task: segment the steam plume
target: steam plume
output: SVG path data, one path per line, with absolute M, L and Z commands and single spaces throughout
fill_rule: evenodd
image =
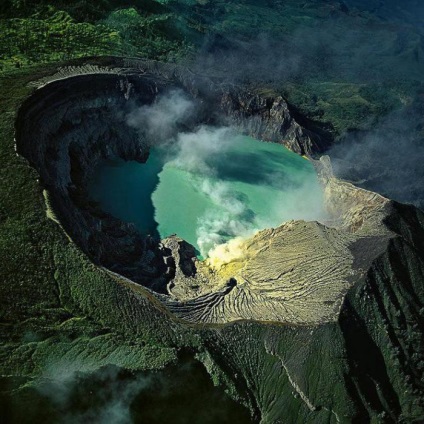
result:
M 187 171 L 196 190 L 200 191 L 209 199 L 213 206 L 207 209 L 203 216 L 198 217 L 196 232 L 197 236 L 197 244 L 203 257 L 226 250 L 228 258 L 232 255 L 241 238 L 245 238 L 264 228 L 275 227 L 289 219 L 303 219 L 314 220 L 323 219 L 324 215 L 320 189 L 313 175 L 295 176 L 296 172 L 283 171 L 284 164 L 274 162 L 271 157 L 261 163 L 261 156 L 249 151 L 244 152 L 242 145 L 234 154 L 234 145 L 243 143 L 243 139 L 232 128 L 224 127 L 219 128 L 201 125 L 190 132 L 180 132 L 168 139 L 167 152 L 169 165 Z M 154 104 L 132 113 L 128 122 L 153 137 L 159 129 L 161 136 L 173 134 L 177 129 L 177 122 L 181 122 L 187 113 L 194 111 L 193 104 L 180 92 L 173 92 L 167 97 L 161 98 Z M 234 181 L 239 181 L 256 186 L 261 186 L 275 189 L 273 197 L 267 200 L 267 216 L 257 216 L 249 206 L 249 200 L 243 192 L 235 189 Z M 239 240 L 223 248 L 215 248 L 233 239 Z M 232 247 L 232 254 L 228 250 L 228 246 Z

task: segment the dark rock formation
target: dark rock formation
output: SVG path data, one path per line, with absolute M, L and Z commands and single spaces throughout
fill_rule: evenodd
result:
M 293 117 L 290 112 L 287 104 L 282 97 L 263 97 L 247 91 L 247 92 L 240 90 L 231 90 L 224 94 L 221 101 L 221 107 L 231 118 L 231 123 L 236 125 L 240 130 L 249 134 L 256 138 L 283 144 L 291 150 L 302 155 L 306 154 L 313 155 L 323 152 L 327 142 L 317 134 L 301 126 Z

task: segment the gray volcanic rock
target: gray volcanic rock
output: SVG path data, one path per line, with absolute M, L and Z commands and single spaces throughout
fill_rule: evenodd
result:
M 240 320 L 252 320 L 304 324 L 315 324 L 336 320 L 345 294 L 351 286 L 367 272 L 373 260 L 384 251 L 392 234 L 383 223 L 389 201 L 380 196 L 355 187 L 333 177 L 328 157 L 315 163 L 324 188 L 326 206 L 331 218 L 329 222 L 288 222 L 275 229 L 263 230 L 251 238 L 224 247 L 221 257 L 212 257 L 202 262 L 196 259 L 194 249 L 185 242 L 174 237 L 160 243 L 152 237 L 143 238 L 133 227 L 105 214 L 87 200 L 86 186 L 91 171 L 101 159 L 115 158 L 147 160 L 150 142 L 127 125 L 126 118 L 134 105 L 151 103 L 159 92 L 163 92 L 182 82 L 200 107 L 194 125 L 205 122 L 220 123 L 220 116 L 240 130 L 269 141 L 280 141 L 301 154 L 319 149 L 319 137 L 299 125 L 290 115 L 289 109 L 281 97 L 267 98 L 231 87 L 217 86 L 195 78 L 164 77 L 160 75 L 130 73 L 124 78 L 113 75 L 75 77 L 52 83 L 37 92 L 22 108 L 18 136 L 18 149 L 39 170 L 42 181 L 48 190 L 50 205 L 69 235 L 95 262 L 136 282 L 157 294 L 172 313 L 188 322 L 219 324 Z M 372 246 L 365 256 L 362 252 L 362 246 Z
M 326 143 L 319 135 L 299 125 L 293 118 L 286 103 L 281 96 L 267 98 L 253 93 L 237 90 L 233 90 L 223 94 L 221 105 L 222 109 L 231 117 L 231 123 L 236 125 L 241 130 L 256 138 L 283 144 L 291 150 L 301 155 L 308 154 L 315 154 L 324 150 Z
M 202 288 L 203 292 L 199 298 L 199 289 L 190 294 L 185 289 L 186 297 L 176 296 L 178 302 L 172 301 L 169 308 L 178 316 L 189 321 L 219 323 L 247 319 L 298 324 L 314 324 L 337 320 L 343 299 L 349 288 L 364 277 L 373 261 L 387 249 L 389 241 L 394 236 L 384 224 L 384 220 L 390 208 L 390 202 L 381 196 L 355 187 L 332 176 L 328 158 L 324 157 L 316 165 L 324 187 L 325 200 L 332 219 L 325 223 L 296 221 L 287 222 L 277 228 L 264 230 L 232 247 L 230 242 L 228 250 L 224 250 L 222 257 L 212 257 L 203 262 L 197 262 L 197 274 L 187 283 L 181 279 L 174 281 L 175 288 L 171 295 L 181 286 L 190 284 Z M 225 291 L 226 283 L 231 280 L 238 282 L 232 289 Z M 180 306 L 179 300 L 185 300 L 184 306 Z M 219 291 L 214 294 L 215 287 L 220 287 Z
M 100 160 L 111 158 L 135 159 L 144 162 L 148 156 L 148 149 L 140 140 L 137 133 L 128 127 L 124 113 L 126 102 L 126 82 L 113 76 L 104 76 L 100 81 L 93 81 L 91 76 L 63 85 L 63 90 L 51 90 L 48 94 L 39 92 L 27 102 L 28 114 L 24 120 L 22 129 L 18 129 L 18 149 L 39 171 L 41 181 L 48 193 L 50 206 L 66 231 L 80 247 L 94 262 L 154 288 L 162 292 L 166 283 L 166 269 L 163 261 L 154 259 L 161 256 L 158 245 L 140 236 L 132 225 L 126 224 L 103 212 L 88 200 L 85 185 L 93 169 Z M 144 84 L 139 96 L 146 102 L 155 94 L 156 86 Z M 25 141 L 20 139 L 20 133 L 25 137 Z M 111 91 L 118 95 L 110 96 Z

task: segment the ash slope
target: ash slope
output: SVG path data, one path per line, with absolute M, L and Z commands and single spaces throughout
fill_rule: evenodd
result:
M 325 184 L 329 210 L 338 212 L 327 226 L 294 223 L 291 228 L 304 225 L 306 238 L 313 240 L 318 233 L 326 233 L 318 246 L 331 246 L 347 258 L 349 265 L 342 288 L 338 287 L 335 295 L 325 299 L 329 306 L 341 313 L 302 322 L 310 325 L 306 328 L 265 326 L 253 323 L 226 327 L 217 332 L 201 332 L 206 349 L 202 357 L 212 373 L 220 371 L 231 380 L 236 373 L 245 382 L 233 381 L 243 392 L 247 387 L 259 409 L 264 422 L 296 422 L 298 416 L 306 422 L 329 422 L 347 419 L 367 420 L 379 416 L 389 422 L 418 419 L 422 414 L 423 276 L 424 272 L 423 215 L 417 209 L 391 202 L 375 194 L 358 189 L 331 176 L 324 161 L 320 171 Z M 18 132 L 18 148 L 39 171 L 43 183 L 50 193 L 50 202 L 65 229 L 84 250 L 84 244 L 74 236 L 78 234 L 89 247 L 94 241 L 81 224 L 79 212 L 85 220 L 91 219 L 92 211 L 82 200 L 75 181 L 84 174 L 84 158 L 90 163 L 77 141 L 77 132 L 73 138 L 74 144 L 63 157 L 53 132 L 48 126 L 50 145 L 34 135 L 23 144 L 26 130 L 24 125 Z M 102 134 L 103 144 L 101 149 L 92 149 L 90 158 L 111 155 L 145 159 L 145 153 L 136 142 L 126 143 L 132 150 L 121 151 L 123 143 L 114 145 L 107 142 L 117 138 L 106 131 Z M 269 119 L 271 99 L 262 99 L 253 95 L 250 103 L 263 105 L 251 120 L 247 108 L 240 107 L 243 113 L 234 113 L 235 119 L 241 115 L 244 128 L 256 128 L 265 137 L 261 119 Z M 131 236 L 136 237 L 129 228 L 103 215 L 100 226 L 107 230 L 108 226 L 120 229 L 114 237 L 125 241 L 129 249 L 134 245 Z M 140 282 L 153 281 L 161 288 L 162 262 L 149 254 L 153 260 L 140 277 Z M 224 267 L 223 278 L 233 275 L 248 276 L 260 274 L 261 261 L 248 264 L 239 269 Z M 50 118 L 55 127 L 73 131 L 72 120 L 87 130 L 90 125 L 74 115 L 70 107 L 64 120 Z M 304 142 L 293 136 L 286 141 L 301 150 L 312 152 L 310 136 Z M 21 113 L 29 110 L 43 122 L 42 109 L 33 108 L 41 98 L 28 100 Z M 102 255 L 122 255 L 115 247 L 109 252 L 106 241 L 96 252 L 98 264 Z M 46 151 L 69 172 L 60 174 L 54 160 L 37 163 Z M 112 76 L 114 89 L 122 90 L 122 102 L 128 91 L 128 79 L 121 84 Z M 311 267 L 306 252 L 293 260 L 307 268 Z M 150 246 L 144 240 L 137 240 L 144 249 L 155 254 L 160 247 Z M 63 200 L 58 194 L 67 196 L 67 207 L 78 203 L 78 208 L 68 209 L 59 203 Z M 307 132 L 294 124 L 293 135 Z M 299 324 L 295 320 L 290 321 L 280 315 L 278 320 Z M 70 210 L 73 214 L 65 220 L 63 213 Z M 288 129 L 281 120 L 276 128 Z M 335 264 L 325 264 L 324 268 L 331 271 Z M 231 295 L 237 286 L 224 289 Z M 174 312 L 185 314 L 185 310 L 176 307 Z M 281 410 L 287 411 L 288 418 L 281 417 Z M 99 117 L 94 111 L 98 103 L 90 108 L 95 117 Z M 289 231 L 289 225 L 276 231 Z M 175 278 L 171 273 L 165 284 Z M 80 233 L 72 233 L 73 224 Z M 256 244 L 263 242 L 259 233 Z M 49 103 L 54 105 L 54 91 Z M 46 173 L 49 164 L 53 164 L 52 169 Z M 157 89 L 157 77 L 152 86 Z M 103 103 L 103 114 L 107 109 Z

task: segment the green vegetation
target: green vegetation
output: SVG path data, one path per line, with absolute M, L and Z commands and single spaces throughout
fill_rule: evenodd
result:
M 312 83 L 303 84 L 286 84 L 283 88 L 284 95 L 305 115 L 317 122 L 327 123 L 331 125 L 335 134 L 342 134 L 345 130 L 356 129 L 367 129 L 380 117 L 401 106 L 402 102 L 399 91 L 391 86 L 375 84 L 362 84 L 327 82 Z
M 202 33 L 238 34 L 248 38 L 259 29 L 272 33 L 289 30 L 300 23 L 314 25 L 314 20 L 328 17 L 335 10 L 331 4 L 318 9 L 313 1 L 306 8 L 295 1 L 258 4 L 250 1 L 170 2 L 138 1 L 134 2 L 116 1 L 87 2 L 82 0 L 57 2 L 21 0 L 2 2 L 0 25 L 0 65 L 3 76 L 0 81 L 0 158 L 2 165 L 0 171 L 0 257 L 4 258 L 0 272 L 2 287 L 1 305 L 2 341 L 7 348 L 1 352 L 4 369 L 19 369 L 21 360 L 14 352 L 21 352 L 21 343 L 28 344 L 25 355 L 31 355 L 42 346 L 47 347 L 64 338 L 68 344 L 77 345 L 84 349 L 93 337 L 104 334 L 109 346 L 117 329 L 128 331 L 127 324 L 117 324 L 113 319 L 115 313 L 112 306 L 99 308 L 93 301 L 106 302 L 110 290 L 117 290 L 115 282 L 101 273 L 70 243 L 56 224 L 47 219 L 41 188 L 36 181 L 37 175 L 22 158 L 16 157 L 13 147 L 14 121 L 17 109 L 30 90 L 26 83 L 54 72 L 58 61 L 85 56 L 116 54 L 175 60 L 186 57 L 193 45 L 198 45 Z M 361 125 L 372 117 L 386 112 L 398 104 L 405 91 L 362 83 L 314 82 L 281 81 L 280 88 L 289 100 L 314 120 L 332 123 L 336 134 Z M 141 319 L 137 335 L 146 346 L 160 346 L 153 330 Z M 162 362 L 168 361 L 170 357 L 166 352 Z M 35 362 L 29 374 L 40 365 Z
M 87 23 L 78 23 L 73 20 L 70 15 L 63 11 L 55 11 L 54 9 L 43 17 L 35 15 L 27 18 L 4 20 L 0 21 L 0 30 L 1 54 L 6 60 L 2 61 L 1 67 L 3 72 L 15 67 L 17 68 L 36 63 L 45 63 L 63 60 L 73 57 L 79 57 L 89 55 L 104 55 L 118 43 L 119 37 L 117 33 L 104 26 L 97 26 Z
M 93 2 L 78 0 L 52 2 L 48 0 L 6 0 L 0 7 L 0 74 L 6 75 L 14 69 L 86 57 L 115 55 L 171 61 L 183 61 L 199 71 L 216 72 L 224 76 L 235 75 L 240 78 L 273 85 L 277 93 L 284 93 L 290 103 L 312 120 L 332 126 L 334 138 L 348 130 L 369 126 L 374 119 L 411 100 L 411 93 L 421 82 L 424 73 L 421 64 L 422 49 L 419 28 L 409 24 L 398 29 L 392 24 L 387 24 L 366 11 L 343 7 L 339 2 L 311 0 L 303 4 L 295 0 L 283 1 L 214 0 L 210 1 L 180 0 L 159 1 L 151 0 L 105 0 Z M 197 58 L 198 48 L 206 48 L 207 54 L 216 50 L 225 52 L 215 62 Z
M 0 73 L 6 73 L 13 69 L 39 63 L 49 63 L 81 57 L 111 55 L 135 56 L 161 60 L 175 60 L 188 53 L 191 46 L 178 36 L 177 26 L 178 20 L 172 13 L 151 13 L 133 8 L 113 10 L 109 14 L 101 13 L 97 6 L 97 13 L 89 8 L 84 2 L 81 10 L 70 2 L 63 9 L 58 5 L 43 4 L 32 7 L 11 7 L 6 15 L 0 16 Z M 93 22 L 94 17 L 100 18 Z

